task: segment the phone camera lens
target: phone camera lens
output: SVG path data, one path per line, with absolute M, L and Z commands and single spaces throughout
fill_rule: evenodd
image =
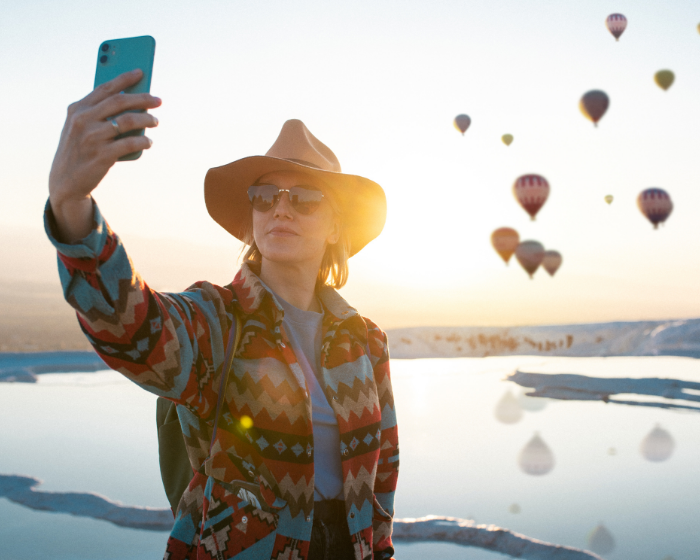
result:
M 107 52 L 109 49 L 109 44 L 106 43 L 102 45 L 101 49 L 103 52 Z
M 103 64 L 105 64 L 107 62 L 108 58 L 106 55 L 102 55 L 100 58 L 100 62 Z

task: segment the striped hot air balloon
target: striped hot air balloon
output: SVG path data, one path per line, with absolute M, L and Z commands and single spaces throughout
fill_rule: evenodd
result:
M 464 135 L 464 134 L 471 124 L 471 120 L 469 116 L 465 114 L 461 114 L 456 116 L 453 123 L 456 129 Z
M 515 182 L 513 186 L 513 193 L 517 201 L 525 210 L 530 216 L 534 222 L 536 215 L 546 201 L 549 195 L 550 187 L 546 179 L 540 175 L 532 174 L 528 174 L 519 177 Z
M 610 14 L 606 19 L 606 26 L 610 33 L 615 37 L 616 41 L 618 41 L 620 37 L 625 30 L 627 26 L 627 19 L 624 15 L 620 14 Z
M 658 224 L 666 221 L 673 209 L 673 204 L 669 195 L 665 190 L 656 187 L 652 187 L 641 192 L 638 196 L 637 200 L 638 206 L 643 215 L 653 224 L 655 230 L 658 228 Z
M 519 243 L 519 235 L 517 231 L 511 228 L 503 227 L 494 231 L 491 236 L 491 241 L 492 245 L 498 254 L 499 254 L 506 264 L 508 264 L 511 257 L 514 253 Z
M 543 268 L 548 272 L 550 276 L 554 276 L 557 271 L 561 265 L 563 260 L 561 255 L 558 251 L 552 250 L 548 250 L 544 252 L 544 257 L 542 263 Z
M 545 250 L 542 244 L 536 241 L 528 240 L 520 243 L 516 249 L 515 254 L 516 258 L 525 271 L 529 274 L 530 278 L 532 279 L 533 275 L 544 259 Z

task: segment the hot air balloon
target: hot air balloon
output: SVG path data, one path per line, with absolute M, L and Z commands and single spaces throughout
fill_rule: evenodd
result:
M 610 554 L 615 548 L 615 542 L 613 537 L 609 530 L 601 523 L 588 535 L 588 546 L 590 550 L 598 554 Z
M 610 14 L 606 19 L 606 26 L 610 33 L 615 37 L 616 41 L 618 41 L 620 37 L 625 30 L 627 25 L 627 20 L 625 16 L 621 14 Z
M 669 70 L 660 70 L 655 74 L 654 79 L 657 85 L 664 90 L 668 90 L 673 83 L 675 78 L 675 76 L 673 72 Z
M 642 191 L 638 196 L 637 203 L 640 210 L 654 226 L 656 230 L 659 223 L 665 222 L 673 209 L 673 204 L 667 192 L 659 188 L 653 187 Z
M 579 107 L 584 116 L 593 122 L 597 128 L 597 122 L 603 117 L 609 106 L 609 99 L 606 93 L 600 90 L 591 90 L 584 94 L 579 103 Z
M 546 179 L 539 175 L 533 174 L 529 174 L 518 177 L 513 186 L 513 193 L 516 199 L 531 217 L 534 222 L 535 216 L 547 200 L 550 191 L 550 187 Z
M 495 250 L 499 254 L 506 264 L 508 264 L 511 257 L 514 253 L 519 243 L 519 235 L 515 229 L 504 227 L 494 231 L 491 236 L 491 242 Z
M 653 462 L 663 462 L 670 458 L 675 448 L 675 443 L 670 433 L 657 424 L 651 432 L 645 437 L 640 446 L 640 452 L 646 460 Z
M 523 412 L 519 405 L 518 401 L 511 391 L 507 391 L 496 405 L 494 413 L 497 420 L 502 423 L 507 424 L 513 424 L 519 422 L 522 418 Z
M 554 250 L 548 250 L 544 252 L 544 257 L 542 261 L 542 265 L 549 274 L 553 277 L 556 272 L 562 264 L 562 257 L 560 253 Z
M 542 262 L 544 258 L 545 251 L 543 245 L 536 241 L 529 240 L 521 242 L 516 249 L 515 253 L 516 259 L 529 275 L 532 280 L 534 273 Z
M 614 199 L 613 195 L 606 195 L 604 198 L 605 201 L 608 205 L 612 203 Z
M 507 146 L 508 146 L 512 143 L 513 139 L 513 135 L 509 134 L 504 134 L 501 139 L 502 139 L 502 142 Z
M 521 508 L 517 503 L 513 503 L 509 508 L 509 512 L 513 514 L 518 514 L 521 512 Z
M 461 114 L 454 118 L 454 125 L 456 129 L 460 131 L 463 135 L 469 127 L 471 123 L 471 120 L 469 116 L 465 114 Z
M 546 475 L 554 468 L 555 462 L 553 453 L 539 435 L 537 432 L 522 450 L 519 456 L 519 465 L 522 471 L 528 474 L 536 476 Z

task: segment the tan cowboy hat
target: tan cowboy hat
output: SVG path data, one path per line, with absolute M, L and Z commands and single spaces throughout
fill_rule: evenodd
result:
M 382 232 L 386 218 L 386 198 L 383 189 L 376 183 L 360 176 L 341 173 L 341 167 L 335 154 L 312 134 L 300 120 L 293 119 L 285 122 L 276 141 L 264 156 L 253 156 L 240 159 L 226 165 L 209 169 L 205 179 L 205 201 L 209 213 L 216 222 L 238 239 L 245 241 L 245 234 L 252 228 L 252 209 L 248 197 L 247 189 L 261 176 L 272 171 L 297 170 L 316 175 L 328 184 L 340 206 L 343 224 L 350 241 L 350 256 L 354 255 Z

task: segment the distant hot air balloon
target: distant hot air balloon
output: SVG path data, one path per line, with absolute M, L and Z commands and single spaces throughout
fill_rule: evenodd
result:
M 549 195 L 550 187 L 546 179 L 539 175 L 533 174 L 529 174 L 518 177 L 513 186 L 513 193 L 516 199 L 531 217 L 534 222 L 536 215 L 546 201 Z
M 471 123 L 471 120 L 469 116 L 465 114 L 461 114 L 454 118 L 454 125 L 456 129 L 460 131 L 463 135 L 469 127 Z
M 668 90 L 673 83 L 675 78 L 675 76 L 673 72 L 669 70 L 660 70 L 655 74 L 654 79 L 657 85 L 664 90 Z
M 515 396 L 508 390 L 499 401 L 496 406 L 494 413 L 497 420 L 502 423 L 507 424 L 513 424 L 518 422 L 522 419 L 523 413 Z
M 502 142 L 507 146 L 508 146 L 512 143 L 513 139 L 513 135 L 509 134 L 504 134 L 501 139 L 502 139 Z
M 548 474 L 554 467 L 555 463 L 554 455 L 547 445 L 536 432 L 532 438 L 522 450 L 519 456 L 519 465 L 522 471 L 529 475 L 540 476 Z
M 553 276 L 562 264 L 562 257 L 560 253 L 554 250 L 548 250 L 544 252 L 544 257 L 542 261 L 542 265 L 549 274 Z
M 593 122 L 597 128 L 597 122 L 603 117 L 609 106 L 609 99 L 606 93 L 600 90 L 591 90 L 584 94 L 579 103 L 579 107 L 584 116 Z
M 645 437 L 640 446 L 640 451 L 645 459 L 652 462 L 663 462 L 670 458 L 675 448 L 675 443 L 670 433 L 657 424 L 651 432 Z
M 663 224 L 673 210 L 673 204 L 668 194 L 665 190 L 654 187 L 642 191 L 638 196 L 637 203 L 640 210 L 654 226 L 657 230 L 659 222 Z
M 625 30 L 627 25 L 627 20 L 625 16 L 621 14 L 610 14 L 606 19 L 606 26 L 610 33 L 615 37 L 616 41 L 618 41 L 620 37 Z
M 516 259 L 529 275 L 532 280 L 534 273 L 542 262 L 544 258 L 545 251 L 543 245 L 536 241 L 529 240 L 521 242 L 516 249 L 515 253 Z
M 615 542 L 613 537 L 609 530 L 601 523 L 588 535 L 588 546 L 590 550 L 598 554 L 610 554 L 615 548 Z
M 521 508 L 517 503 L 513 503 L 509 508 L 509 512 L 513 514 L 518 514 L 521 512 Z
M 519 235 L 516 230 L 506 227 L 495 230 L 491 235 L 491 242 L 494 248 L 507 265 L 511 257 L 514 253 L 519 243 Z
M 604 198 L 605 201 L 608 205 L 612 203 L 614 199 L 613 195 L 606 195 Z

